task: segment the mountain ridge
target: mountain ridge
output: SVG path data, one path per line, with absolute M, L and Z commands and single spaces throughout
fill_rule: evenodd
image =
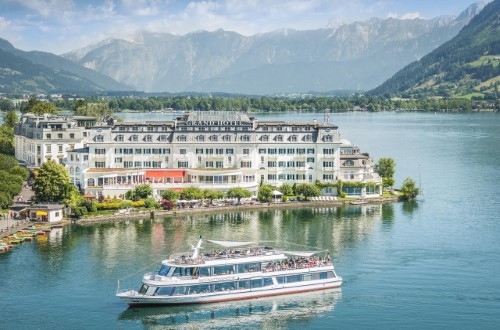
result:
M 420 58 L 458 33 L 458 32 L 479 9 L 470 8 L 455 18 L 439 17 L 428 20 L 419 19 L 407 20 L 374 18 L 367 21 L 351 23 L 333 27 L 314 30 L 301 30 L 285 29 L 248 36 L 220 29 L 212 32 L 204 31 L 193 32 L 180 36 L 169 34 L 142 32 L 135 37 L 138 42 L 113 39 L 62 55 L 125 84 L 132 85 L 138 90 L 149 92 L 222 92 L 252 94 L 266 94 L 303 92 L 312 90 L 311 86 L 317 86 L 319 92 L 331 90 L 367 90 L 375 87 L 409 63 Z M 283 73 L 286 66 L 287 82 L 274 75 Z M 313 71 L 305 73 L 304 66 Z M 330 77 L 324 74 L 329 71 Z

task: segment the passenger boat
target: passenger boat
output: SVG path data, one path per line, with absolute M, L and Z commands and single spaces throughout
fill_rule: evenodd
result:
M 286 251 L 266 246 L 253 246 L 254 242 L 207 241 L 225 247 L 224 251 L 214 251 L 210 253 L 200 253 L 202 241 L 201 237 L 196 247 L 192 247 L 193 253 L 180 253 L 172 255 L 167 259 L 162 261 L 160 270 L 155 273 L 147 273 L 143 276 L 142 285 L 138 291 L 134 290 L 120 291 L 119 284 L 116 296 L 132 306 L 145 305 L 173 305 L 211 303 L 248 299 L 337 288 L 341 286 L 342 280 L 335 272 L 329 255 L 323 258 L 316 256 L 317 252 Z

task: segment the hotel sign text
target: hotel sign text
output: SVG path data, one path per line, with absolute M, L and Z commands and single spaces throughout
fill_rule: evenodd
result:
M 237 126 L 241 125 L 241 121 L 237 120 L 202 120 L 198 121 L 186 121 L 186 125 L 189 126 Z

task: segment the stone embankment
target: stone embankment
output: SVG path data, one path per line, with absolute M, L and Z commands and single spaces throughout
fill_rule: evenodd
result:
M 347 200 L 323 201 L 286 202 L 286 203 L 281 202 L 245 204 L 234 206 L 197 207 L 193 208 L 181 208 L 168 211 L 164 210 L 145 211 L 141 211 L 126 213 L 122 213 L 109 216 L 96 216 L 83 218 L 76 220 L 72 220 L 78 223 L 89 223 L 111 221 L 117 221 L 131 219 L 148 219 L 153 217 L 174 216 L 183 216 L 188 214 L 211 213 L 231 212 L 238 211 L 265 209 L 277 209 L 284 208 L 288 209 L 295 208 L 331 207 L 342 206 L 346 206 L 350 204 L 364 205 L 394 202 L 399 200 L 399 196 L 393 196 L 389 197 L 383 197 L 360 200 Z M 69 221 L 71 219 L 65 219 Z

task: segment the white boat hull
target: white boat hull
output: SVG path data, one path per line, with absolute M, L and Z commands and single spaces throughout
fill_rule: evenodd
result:
M 118 293 L 117 297 L 129 304 L 130 306 L 149 305 L 174 305 L 195 304 L 214 303 L 241 300 L 251 299 L 306 292 L 336 288 L 340 287 L 342 283 L 342 278 L 338 277 L 331 279 L 311 282 L 306 284 L 304 282 L 291 284 L 274 285 L 269 287 L 251 290 L 234 290 L 222 292 L 214 292 L 210 293 L 172 296 L 155 296 L 140 294 L 136 291 L 129 291 Z

